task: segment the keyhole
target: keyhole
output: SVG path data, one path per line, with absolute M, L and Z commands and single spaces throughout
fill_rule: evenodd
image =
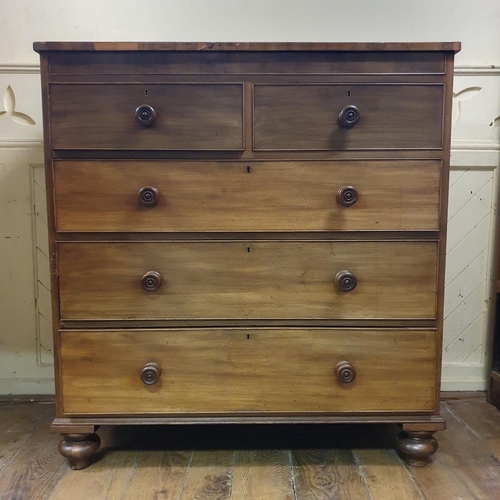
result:
M 351 90 L 347 91 L 347 97 L 351 97 L 351 91 L 349 91 Z
M 247 340 L 251 339 L 250 338 L 250 335 L 247 335 Z
M 247 173 L 250 173 L 250 166 L 247 166 L 246 169 Z
M 148 96 L 148 89 L 145 89 L 144 94 L 146 96 Z
M 250 247 L 247 247 L 247 252 L 250 253 Z

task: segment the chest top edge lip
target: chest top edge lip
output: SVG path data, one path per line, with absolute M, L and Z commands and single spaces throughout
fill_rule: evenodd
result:
M 207 52 L 228 51 L 323 51 L 343 52 L 362 51 L 375 52 L 382 51 L 423 52 L 451 52 L 458 53 L 461 49 L 461 42 L 336 42 L 108 42 L 102 41 L 90 42 L 41 41 L 33 43 L 33 49 L 38 53 L 46 51 L 164 51 L 168 52 L 183 51 L 203 51 Z

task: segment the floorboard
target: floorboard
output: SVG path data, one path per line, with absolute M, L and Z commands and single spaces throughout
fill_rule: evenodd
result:
M 47 403 L 0 403 L 0 415 L 3 425 L 0 431 L 0 500 L 247 500 L 500 500 L 500 412 L 482 397 L 455 397 L 442 401 L 441 412 L 447 423 L 447 430 L 436 434 L 439 444 L 438 451 L 425 468 L 408 467 L 393 450 L 397 427 L 393 425 L 309 425 L 126 427 L 103 427 L 99 430 L 102 446 L 93 465 L 82 471 L 72 471 L 57 451 L 59 436 L 49 433 L 54 407 Z
M 36 432 L 40 425 L 48 425 L 53 415 L 53 405 L 36 405 L 38 411 L 34 411 L 35 406 L 28 404 L 9 404 L 7 405 L 0 405 L 0 413 L 2 424 L 0 428 L 0 471 L 4 468 L 17 453 L 31 436 Z
M 0 492 L 2 500 L 44 500 L 50 497 L 51 493 L 68 468 L 64 458 L 57 451 L 59 436 L 50 433 L 51 410 L 44 405 L 37 405 L 30 408 L 33 412 L 32 418 L 36 420 L 38 416 L 33 413 L 40 412 L 46 417 L 41 419 L 40 424 L 32 435 L 26 439 L 18 451 L 0 471 Z M 0 408 L 0 418 L 3 413 L 4 408 Z
M 407 470 L 394 450 L 382 449 L 362 449 L 360 450 L 353 450 L 353 453 L 372 500 L 423 500 L 423 496 Z
M 188 470 L 186 479 L 179 498 L 181 500 L 226 500 L 231 498 L 232 476 L 234 461 L 234 451 L 222 450 L 195 450 Z
M 291 459 L 289 450 L 236 450 L 235 455 L 235 460 L 233 472 L 231 500 L 244 500 L 248 499 L 257 500 L 295 500 L 293 491 Z
M 192 451 L 175 451 L 150 450 L 141 452 L 138 460 L 125 493 L 120 499 L 125 500 L 153 499 L 162 500 L 177 500 L 179 499 L 192 455 Z
M 304 500 L 322 500 L 351 498 L 361 500 L 370 498 L 360 470 L 357 466 L 351 450 L 343 449 L 316 449 L 312 450 L 293 450 L 292 459 L 295 488 L 297 499 Z

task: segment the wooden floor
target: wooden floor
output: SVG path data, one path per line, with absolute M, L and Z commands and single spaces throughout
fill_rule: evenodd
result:
M 82 471 L 71 471 L 57 451 L 58 436 L 48 432 L 54 409 L 52 403 L 0 404 L 0 500 L 89 500 L 112 499 L 135 500 L 205 499 L 296 500 L 338 499 L 409 500 L 500 499 L 500 412 L 482 398 L 448 400 L 442 404 L 442 414 L 447 422 L 448 430 L 437 434 L 440 448 L 427 467 L 419 469 L 405 466 L 392 449 L 396 426 L 322 426 L 230 426 L 136 427 L 100 428 L 103 447 L 95 464 Z

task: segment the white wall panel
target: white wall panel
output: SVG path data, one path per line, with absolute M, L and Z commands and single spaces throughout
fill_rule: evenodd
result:
M 37 55 L 31 49 L 34 40 L 255 41 L 461 41 L 464 49 L 457 55 L 452 142 L 452 167 L 450 185 L 443 355 L 443 390 L 472 390 L 485 388 L 488 311 L 490 304 L 492 241 L 499 182 L 500 134 L 500 2 L 492 0 L 420 0 L 381 0 L 377 2 L 366 0 L 312 0 L 308 2 L 271 0 L 120 0 L 88 0 L 84 2 L 21 0 L 0 0 L 0 147 L 0 378 L 0 393 L 47 393 L 53 391 L 52 368 L 52 341 L 49 297 L 50 281 L 44 191 L 40 86 Z
M 21 64 L 34 63 L 38 60 L 31 51 L 32 40 L 68 40 L 213 41 L 463 41 L 463 50 L 458 56 L 458 63 L 464 65 L 491 64 L 500 65 L 500 2 L 493 0 L 310 0 L 89 0 L 82 1 L 54 0 L 47 2 L 35 0 L 4 0 L 1 7 L 2 23 L 2 37 L 7 43 L 0 44 L 0 63 Z

